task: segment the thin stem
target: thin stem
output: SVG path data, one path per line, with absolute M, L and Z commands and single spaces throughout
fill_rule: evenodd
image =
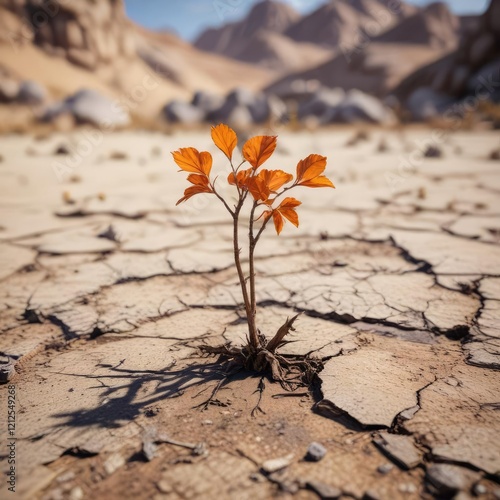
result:
M 235 214 L 235 210 L 234 212 L 229 206 L 225 200 L 216 190 L 215 185 L 215 180 L 211 185 L 212 190 L 215 195 L 224 205 L 226 209 L 231 215 L 234 219 Z
M 254 201 L 251 211 L 250 215 L 249 226 L 249 271 L 250 293 L 250 300 L 251 312 L 253 319 L 255 325 L 256 323 L 256 304 L 255 281 L 255 275 L 254 258 L 256 243 L 254 236 L 254 217 L 255 211 L 258 205 L 258 201 Z
M 252 311 L 245 278 L 241 264 L 239 242 L 239 216 L 245 198 L 241 198 L 235 210 L 233 217 L 233 232 L 234 254 L 234 258 L 244 301 L 249 332 L 249 341 L 253 348 L 258 349 L 259 345 L 258 337 L 255 325 L 255 319 Z

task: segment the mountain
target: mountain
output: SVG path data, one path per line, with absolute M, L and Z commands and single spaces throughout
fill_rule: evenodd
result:
M 452 14 L 447 6 L 444 2 L 437 2 L 427 6 L 422 10 L 404 19 L 399 23 L 376 38 L 377 42 L 396 43 L 419 44 L 443 50 L 452 50 L 456 48 L 458 44 L 461 27 L 459 18 Z
M 348 58 L 342 53 L 315 68 L 304 71 L 295 72 L 279 79 L 266 88 L 266 92 L 281 94 L 282 90 L 286 93 L 288 88 L 294 87 L 294 82 L 301 81 L 314 81 L 326 87 L 337 87 L 347 90 L 355 88 L 378 97 L 383 97 L 404 78 L 417 68 L 438 58 L 440 53 L 433 49 L 422 45 L 378 43 L 372 42 L 367 47 Z
M 500 100 L 500 91 L 498 81 L 500 73 L 500 0 L 491 0 L 489 7 L 483 15 L 473 23 L 469 23 L 469 29 L 456 50 L 433 62 L 416 70 L 409 75 L 392 91 L 403 103 L 418 89 L 426 88 L 430 94 L 434 93 L 437 98 L 448 97 L 454 99 L 461 99 L 471 95 L 473 104 L 488 99 L 496 101 Z
M 264 0 L 254 6 L 246 18 L 239 22 L 231 23 L 219 28 L 211 28 L 202 33 L 194 43 L 195 47 L 201 50 L 222 54 L 229 57 L 236 57 L 243 46 L 251 43 L 253 39 L 259 32 L 268 31 L 275 33 L 283 33 L 286 29 L 300 18 L 300 14 L 291 7 L 283 3 L 270 0 Z
M 355 46 L 365 32 L 372 33 L 381 33 L 394 25 L 401 19 L 415 12 L 416 8 L 401 2 L 395 3 L 390 0 L 330 0 L 330 2 L 317 9 L 288 28 L 285 34 L 296 41 L 313 43 L 322 46 L 334 48 Z
M 300 19 L 300 14 L 286 4 L 272 0 L 264 0 L 254 6 L 246 18 L 239 22 L 231 23 L 221 27 L 209 29 L 202 33 L 193 45 L 200 50 L 223 55 L 227 57 L 283 72 L 301 69 L 318 64 L 326 59 L 330 54 L 328 50 L 308 43 L 298 43 L 283 35 L 286 30 Z
M 43 85 L 52 98 L 64 98 L 83 88 L 94 89 L 107 96 L 127 103 L 136 91 L 138 95 L 147 78 L 151 88 L 140 98 L 140 106 L 135 106 L 134 112 L 151 116 L 158 112 L 166 102 L 174 98 L 189 98 L 192 92 L 200 88 L 222 94 L 244 83 L 256 88 L 268 83 L 275 73 L 216 55 L 200 51 L 169 33 L 155 33 L 137 26 L 126 17 L 123 0 L 80 0 L 76 2 L 41 2 L 37 0 L 0 0 L 0 72 L 15 80 L 34 80 Z M 37 24 L 36 20 L 43 17 L 45 21 Z

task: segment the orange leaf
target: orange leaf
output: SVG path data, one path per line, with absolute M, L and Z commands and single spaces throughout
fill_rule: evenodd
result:
M 284 223 L 283 217 L 290 221 L 294 225 L 297 227 L 299 226 L 299 221 L 297 212 L 294 210 L 302 203 L 297 199 L 290 197 L 286 197 L 282 202 L 277 208 L 273 210 L 273 218 L 278 235 L 280 234 L 283 227 Z
M 322 175 L 326 167 L 327 162 L 327 158 L 323 156 L 315 154 L 313 154 L 298 162 L 297 169 L 297 185 L 302 186 L 315 188 L 316 187 L 335 187 L 331 181 L 326 176 Z
M 253 169 L 248 169 L 244 170 L 239 170 L 236 176 L 236 180 L 235 182 L 235 177 L 233 172 L 231 172 L 228 176 L 228 183 L 231 185 L 236 185 L 240 188 L 242 188 L 246 189 L 248 180 L 251 175 L 253 171 Z
M 250 177 L 247 182 L 247 188 L 252 195 L 255 201 L 267 201 L 271 192 L 268 186 L 263 178 L 259 176 L 254 177 Z
M 190 174 L 186 179 L 194 185 L 187 188 L 184 193 L 184 197 L 179 200 L 176 205 L 177 205 L 187 200 L 193 196 L 197 194 L 204 193 L 211 193 L 213 192 L 209 184 L 209 180 L 207 176 L 196 174 Z
M 195 185 L 200 186 L 209 186 L 209 180 L 207 176 L 196 174 L 190 174 L 187 178 L 188 181 Z
M 284 225 L 284 221 L 282 216 L 280 212 L 278 210 L 274 210 L 272 213 L 276 231 L 277 231 L 278 236 L 280 234 L 282 230 Z
M 209 175 L 212 167 L 212 155 L 208 152 L 200 152 L 194 148 L 182 148 L 172 153 L 175 162 L 182 170 L 207 176 Z
M 276 149 L 277 141 L 277 136 L 257 136 L 248 140 L 243 147 L 243 157 L 251 164 L 254 169 L 256 169 L 269 159 Z
M 232 154 L 237 145 L 237 136 L 235 132 L 231 128 L 224 124 L 220 124 L 215 127 L 212 127 L 211 132 L 212 139 L 216 146 L 226 155 L 229 160 L 232 160 Z
M 271 192 L 275 192 L 285 184 L 293 180 L 293 175 L 287 173 L 282 170 L 270 170 L 264 169 L 258 174 L 257 178 L 262 178 L 268 188 Z

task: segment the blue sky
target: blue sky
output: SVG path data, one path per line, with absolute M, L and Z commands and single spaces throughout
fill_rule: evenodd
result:
M 174 31 L 187 40 L 192 40 L 205 28 L 211 26 L 219 26 L 228 22 L 242 18 L 258 0 L 182 0 L 178 1 L 170 0 L 125 0 L 127 14 L 135 21 L 140 24 L 153 29 L 166 29 Z M 453 11 L 459 14 L 482 13 L 486 8 L 490 0 L 447 0 L 448 4 Z M 282 0 L 302 12 L 312 11 L 327 0 Z M 408 2 L 422 6 L 431 3 L 431 0 L 407 0 Z

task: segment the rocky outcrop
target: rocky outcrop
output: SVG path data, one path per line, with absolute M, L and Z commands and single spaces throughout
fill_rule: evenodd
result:
M 72 63 L 90 69 L 107 64 L 121 57 L 135 57 L 135 46 L 134 35 L 125 14 L 123 0 L 85 0 L 77 2 L 46 2 L 39 0 L 12 0 L 3 2 L 6 9 L 17 17 L 17 31 L 12 34 L 18 42 L 32 41 L 46 51 L 66 58 Z
M 456 51 L 412 73 L 394 89 L 394 94 L 402 101 L 406 103 L 413 98 L 419 88 L 426 87 L 432 89 L 436 94 L 452 97 L 456 101 L 469 97 L 499 101 L 500 95 L 500 0 L 491 0 L 489 7 L 483 16 L 479 20 L 477 28 L 469 33 L 462 41 Z
M 437 2 L 431 4 L 424 9 L 405 19 L 391 29 L 379 36 L 376 40 L 380 42 L 421 44 L 439 49 L 448 50 L 452 50 L 457 47 L 459 40 L 460 22 L 458 18 L 451 13 L 447 5 L 443 2 Z

